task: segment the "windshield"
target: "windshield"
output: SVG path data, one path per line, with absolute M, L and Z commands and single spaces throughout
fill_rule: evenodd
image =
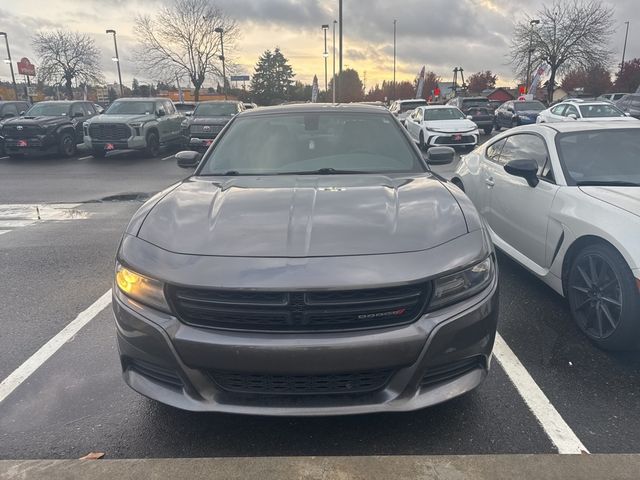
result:
M 438 109 L 426 109 L 424 116 L 425 121 L 452 120 L 466 119 L 466 117 L 459 109 L 455 108 L 440 108 Z
M 579 107 L 583 118 L 587 118 L 610 117 L 625 117 L 624 112 L 614 106 L 610 104 L 600 104 L 596 105 L 583 105 Z
M 105 114 L 110 115 L 147 115 L 154 114 L 155 112 L 154 102 L 143 101 L 139 102 L 125 101 L 116 101 L 106 110 Z
M 70 105 L 67 103 L 40 103 L 33 106 L 26 114 L 26 116 L 63 116 L 68 115 Z
M 230 103 L 221 103 L 207 103 L 199 104 L 194 111 L 194 116 L 212 117 L 217 116 L 231 116 L 238 113 L 238 109 L 236 104 Z
M 514 105 L 516 111 L 520 112 L 527 111 L 541 111 L 545 109 L 545 107 L 542 103 L 538 102 L 516 102 Z
M 463 103 L 462 104 L 464 108 L 477 107 L 489 107 L 489 101 L 486 99 L 463 99 Z
M 561 134 L 557 138 L 558 151 L 568 184 L 573 185 L 590 184 L 605 185 L 628 184 L 640 184 L 640 132 L 636 129 L 616 129 L 613 130 L 587 131 Z
M 222 175 L 226 174 L 253 175 L 322 173 L 368 173 L 421 172 L 425 171 L 424 165 L 399 127 L 392 120 L 388 114 L 305 113 L 291 113 L 256 117 L 238 118 L 229 130 L 205 159 L 200 175 Z
M 409 111 L 411 111 L 420 106 L 428 105 L 426 101 L 416 101 L 414 102 L 406 102 L 400 103 L 400 112 L 403 113 Z

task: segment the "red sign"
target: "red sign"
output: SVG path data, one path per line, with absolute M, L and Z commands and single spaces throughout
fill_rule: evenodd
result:
M 18 69 L 18 73 L 21 75 L 31 76 L 35 76 L 36 72 L 35 65 L 31 64 L 28 58 L 23 58 L 17 63 Z
M 519 88 L 519 93 L 520 95 L 524 95 L 526 92 L 526 87 L 522 85 Z
M 441 92 L 440 89 L 441 88 L 436 87 L 434 90 L 434 95 L 437 97 L 439 97 Z

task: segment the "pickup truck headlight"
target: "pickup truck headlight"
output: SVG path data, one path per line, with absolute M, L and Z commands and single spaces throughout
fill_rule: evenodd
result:
M 493 257 L 489 256 L 484 260 L 476 264 L 471 267 L 456 273 L 439 278 L 434 281 L 434 287 L 432 299 L 429 306 L 430 311 L 455 303 L 472 296 L 480 292 L 489 286 L 495 274 L 495 270 Z
M 117 286 L 122 293 L 132 299 L 149 306 L 165 312 L 171 312 L 164 294 L 164 284 L 157 280 L 139 274 L 119 264 L 116 265 L 115 279 Z

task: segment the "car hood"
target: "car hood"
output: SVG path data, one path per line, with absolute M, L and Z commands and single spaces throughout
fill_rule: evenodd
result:
M 171 252 L 194 255 L 256 257 L 311 257 L 383 254 L 426 250 L 468 233 L 464 215 L 457 201 L 441 182 L 426 173 L 417 176 L 353 175 L 238 177 L 192 177 L 166 195 L 149 213 L 137 235 L 142 239 Z
M 537 117 L 543 111 L 535 110 L 526 110 L 522 111 L 517 111 L 516 114 L 520 116 L 533 117 Z
M 579 187 L 582 192 L 592 197 L 622 209 L 627 211 L 637 216 L 640 216 L 640 187 L 616 187 L 588 186 Z
M 446 132 L 466 132 L 477 129 L 476 124 L 470 120 L 466 119 L 461 119 L 457 120 L 448 120 L 428 121 L 423 124 L 429 129 Z
M 210 117 L 200 116 L 190 117 L 189 122 L 192 125 L 225 125 L 234 117 L 230 116 L 214 116 Z
M 24 117 L 15 118 L 7 120 L 3 125 L 13 125 L 30 126 L 34 125 L 42 127 L 47 127 L 55 125 L 60 125 L 68 123 L 72 120 L 66 116 L 44 116 L 28 117 L 24 116 Z
M 137 122 L 145 122 L 155 120 L 155 115 L 122 115 L 108 114 L 110 115 L 101 114 L 91 119 L 89 122 L 93 124 L 97 123 L 108 124 L 119 123 L 123 123 L 127 124 Z

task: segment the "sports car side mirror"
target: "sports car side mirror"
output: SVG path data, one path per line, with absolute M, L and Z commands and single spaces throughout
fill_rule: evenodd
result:
M 566 118 L 573 120 L 577 120 L 577 116 L 574 114 L 570 114 L 566 116 L 568 117 Z
M 450 147 L 433 147 L 428 150 L 426 156 L 426 160 L 429 165 L 446 165 L 452 163 L 455 157 L 455 150 Z
M 468 120 L 473 120 L 473 117 L 471 115 L 467 115 L 466 118 Z
M 199 163 L 202 157 L 201 153 L 194 151 L 181 151 L 176 154 L 175 157 L 177 161 L 177 166 L 183 168 L 195 168 Z
M 531 187 L 535 187 L 540 182 L 537 175 L 538 171 L 538 165 L 536 161 L 531 159 L 524 159 L 520 160 L 512 160 L 504 166 L 505 171 L 511 175 L 524 178 Z

